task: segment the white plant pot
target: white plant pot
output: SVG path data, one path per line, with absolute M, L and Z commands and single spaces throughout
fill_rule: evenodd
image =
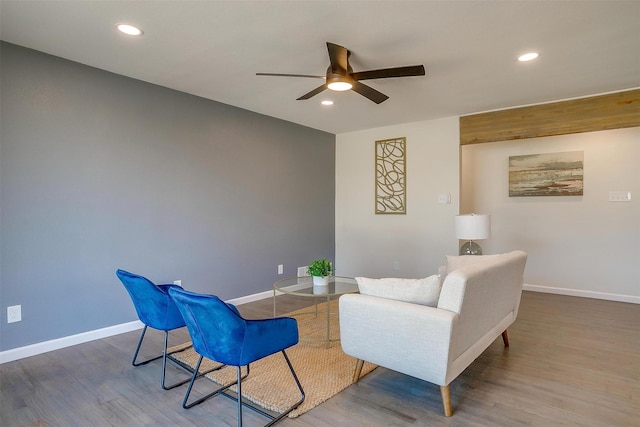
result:
M 329 276 L 319 277 L 321 276 L 313 276 L 313 283 L 314 287 L 317 286 L 328 286 L 329 282 Z
M 314 285 L 313 288 L 313 294 L 321 295 L 325 295 L 328 294 L 329 286 L 325 285 Z

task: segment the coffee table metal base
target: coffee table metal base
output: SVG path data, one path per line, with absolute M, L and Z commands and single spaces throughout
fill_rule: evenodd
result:
M 338 315 L 337 311 L 331 311 L 331 301 L 336 298 L 344 294 L 358 292 L 358 288 L 354 279 L 349 277 L 334 276 L 330 278 L 329 285 L 321 287 L 313 286 L 311 277 L 306 276 L 282 279 L 273 284 L 273 317 L 277 316 L 277 297 L 279 293 L 314 299 L 314 308 L 297 314 L 296 316 L 312 315 L 316 317 L 324 314 L 326 318 L 326 332 L 324 338 L 308 337 L 301 336 L 299 340 L 310 342 L 324 342 L 328 349 L 333 342 L 339 342 L 340 338 L 331 338 L 331 317 Z M 322 302 L 326 302 L 326 311 L 320 312 L 317 306 Z

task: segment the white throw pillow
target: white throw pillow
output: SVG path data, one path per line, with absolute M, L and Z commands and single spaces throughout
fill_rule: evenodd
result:
M 434 275 L 421 279 L 386 278 L 376 279 L 361 277 L 354 278 L 358 284 L 359 290 L 361 294 L 391 299 L 435 307 L 437 306 L 441 285 L 440 277 L 438 275 Z
M 446 256 L 447 265 L 446 269 L 447 275 L 453 271 L 466 266 L 491 259 L 501 256 L 501 254 L 494 254 L 490 255 L 470 255 L 452 256 L 450 255 Z

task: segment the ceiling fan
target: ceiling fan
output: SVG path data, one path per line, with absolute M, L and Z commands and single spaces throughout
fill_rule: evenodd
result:
M 352 90 L 369 99 L 377 104 L 381 103 L 388 99 L 388 96 L 360 82 L 364 80 L 387 78 L 418 76 L 425 76 L 425 69 L 423 65 L 407 66 L 357 72 L 353 72 L 351 65 L 349 63 L 350 51 L 344 47 L 333 43 L 327 42 L 330 64 L 326 72 L 326 76 L 320 76 L 296 74 L 268 73 L 256 73 L 256 75 L 267 76 L 299 77 L 308 78 L 318 78 L 325 79 L 325 83 L 300 97 L 296 100 L 306 100 L 322 92 L 327 89 L 338 91 Z

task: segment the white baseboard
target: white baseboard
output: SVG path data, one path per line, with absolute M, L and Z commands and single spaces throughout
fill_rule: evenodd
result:
M 71 346 L 136 330 L 142 329 L 144 325 L 140 320 L 126 323 L 56 339 L 4 351 L 0 352 L 0 364 L 52 351 Z M 274 292 L 270 290 L 254 294 L 225 301 L 235 305 L 239 305 L 272 297 Z M 303 284 L 296 285 L 286 288 L 293 290 L 309 287 L 309 283 Z
M 640 296 L 627 295 L 607 293 L 592 291 L 581 290 L 533 285 L 524 284 L 522 289 L 529 291 L 555 294 L 581 297 L 613 301 L 629 303 L 640 304 Z
M 0 352 L 0 364 L 13 361 L 59 349 L 119 334 L 141 329 L 145 327 L 139 320 L 126 323 L 43 342 Z M 579 290 L 524 284 L 523 289 L 529 291 L 608 300 L 622 302 L 640 304 L 640 297 L 634 296 Z M 226 302 L 238 305 L 273 297 L 273 291 L 269 290 L 251 295 L 228 300 Z M 309 286 L 309 282 L 289 287 L 287 289 L 294 290 L 301 289 Z
M 103 338 L 135 330 L 141 329 L 145 326 L 139 320 L 122 324 L 60 338 L 0 352 L 0 364 L 40 354 L 59 349 Z

